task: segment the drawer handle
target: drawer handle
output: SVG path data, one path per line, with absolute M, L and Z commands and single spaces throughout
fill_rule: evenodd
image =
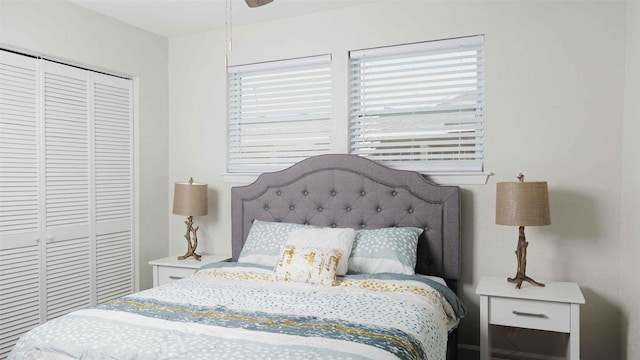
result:
M 177 276 L 169 276 L 170 279 L 175 280 L 179 280 L 184 278 L 185 277 Z
M 524 312 L 513 310 L 512 313 L 519 316 L 526 316 L 540 318 L 547 318 L 546 314 L 540 313 L 532 313 Z

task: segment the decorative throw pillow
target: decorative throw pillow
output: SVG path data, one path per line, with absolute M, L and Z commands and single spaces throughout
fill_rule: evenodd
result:
M 392 228 L 386 228 L 367 230 L 357 230 L 352 252 L 349 259 L 349 273 L 394 273 L 411 275 L 415 274 L 415 268 L 417 260 L 417 250 L 418 238 L 423 230 L 418 228 L 408 227 L 394 227 Z
M 340 250 L 314 247 L 298 247 L 291 245 L 285 245 L 282 249 L 279 260 L 274 269 L 274 279 L 282 281 L 300 282 L 330 286 L 334 286 L 338 264 L 342 255 Z
M 271 222 L 255 220 L 252 225 L 244 245 L 239 256 L 238 262 L 253 263 L 268 266 L 275 266 L 279 257 L 281 244 L 286 243 L 290 232 L 295 229 L 306 229 L 315 228 L 314 226 L 308 225 L 277 222 Z
M 298 247 L 319 247 L 331 249 L 339 249 L 342 254 L 342 259 L 339 263 L 337 271 L 337 275 L 344 275 L 347 273 L 349 262 L 348 262 L 355 236 L 355 230 L 350 228 L 317 228 L 315 229 L 294 229 L 289 234 L 287 245 L 292 245 Z

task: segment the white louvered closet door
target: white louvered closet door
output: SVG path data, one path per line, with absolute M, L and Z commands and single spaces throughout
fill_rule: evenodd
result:
M 95 128 L 95 206 L 96 228 L 96 260 L 97 304 L 132 293 L 134 289 L 133 276 L 133 226 L 132 222 L 133 206 L 132 110 L 132 89 L 130 80 L 99 74 L 93 74 L 94 114 Z
M 38 242 L 39 217 L 38 210 L 39 193 L 38 176 L 38 136 L 37 59 L 0 51 L 0 320 L 0 359 L 5 358 L 10 350 L 21 334 L 36 326 L 40 321 L 39 247 Z
M 90 221 L 89 107 L 88 71 L 48 61 L 44 61 L 44 172 L 46 243 L 46 320 L 51 319 L 91 304 L 91 262 Z
M 0 50 L 0 359 L 4 359 L 20 336 L 38 324 L 81 308 L 134 292 L 133 184 L 132 107 L 132 81 L 57 63 Z

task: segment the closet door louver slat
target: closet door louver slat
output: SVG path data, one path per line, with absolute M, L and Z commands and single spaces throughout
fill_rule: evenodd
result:
M 89 268 L 89 244 L 86 237 L 76 239 L 67 239 L 63 241 L 49 243 L 47 247 L 47 275 L 46 294 L 47 320 L 63 315 L 71 311 L 91 305 L 91 278 Z
M 0 250 L 0 319 L 0 358 L 5 358 L 20 336 L 40 323 L 39 272 L 38 262 L 39 256 L 38 245 L 25 247 L 6 250 Z
M 97 236 L 98 245 L 97 268 L 97 302 L 102 303 L 118 297 L 130 294 L 133 290 L 131 251 L 131 243 L 132 231 L 106 234 Z
M 38 128 L 37 107 L 37 67 L 36 60 L 5 52 L 0 52 L 0 250 L 17 247 L 35 245 L 34 239 L 38 234 L 39 218 L 38 214 L 39 188 L 37 180 L 38 170 L 38 143 L 37 132 Z
M 46 319 L 51 319 L 91 304 L 91 279 L 89 197 L 89 127 L 87 75 L 86 71 L 50 62 L 45 62 L 44 84 L 45 168 L 45 182 L 46 202 L 45 219 L 47 236 L 46 253 Z
M 19 337 L 25 332 L 36 326 L 40 322 L 39 273 L 39 246 L 37 241 L 39 222 L 38 204 L 39 198 L 38 172 L 38 163 L 37 70 L 36 59 L 0 51 L 0 320 L 0 358 L 5 358 Z

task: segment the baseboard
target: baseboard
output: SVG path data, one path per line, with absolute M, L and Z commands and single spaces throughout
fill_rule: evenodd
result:
M 503 360 L 507 359 L 528 360 L 564 360 L 564 358 L 555 356 L 537 354 L 518 351 L 514 353 L 512 350 L 493 348 L 492 351 L 492 360 Z M 480 359 L 480 347 L 476 345 L 458 344 L 459 352 L 459 360 L 476 360 Z

